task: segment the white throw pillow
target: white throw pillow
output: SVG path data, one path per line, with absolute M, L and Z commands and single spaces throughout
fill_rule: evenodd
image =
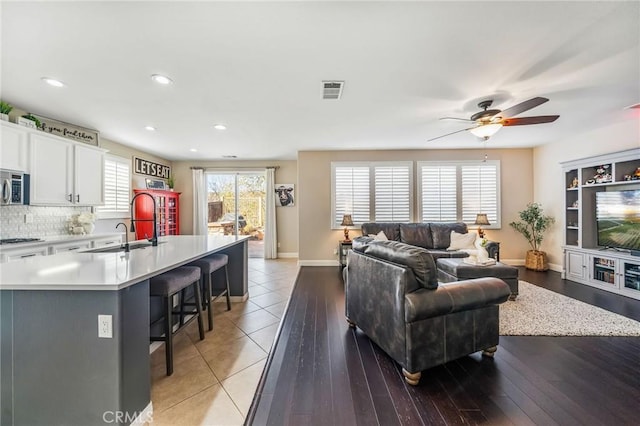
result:
M 450 246 L 446 249 L 450 251 L 455 250 L 463 250 L 470 249 L 477 250 L 474 244 L 478 234 L 472 233 L 461 234 L 451 230 Z
M 370 234 L 367 236 L 374 238 L 375 240 L 388 241 L 388 239 L 386 235 L 383 231 L 380 231 L 379 233 L 375 235 L 374 234 Z

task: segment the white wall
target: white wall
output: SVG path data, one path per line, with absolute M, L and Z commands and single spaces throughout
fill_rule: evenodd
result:
M 542 249 L 549 254 L 549 263 L 555 265 L 562 265 L 563 224 L 564 206 L 564 178 L 560 162 L 568 161 L 640 147 L 640 120 L 631 117 L 626 120 L 617 122 L 588 133 L 576 133 L 573 137 L 536 147 L 533 151 L 533 177 L 534 201 L 541 203 L 546 213 L 555 217 L 556 223 L 543 241 Z

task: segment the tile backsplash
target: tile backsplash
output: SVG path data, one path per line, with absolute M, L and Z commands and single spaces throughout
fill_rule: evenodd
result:
M 62 207 L 26 206 L 21 205 L 17 206 L 0 206 L 0 238 L 40 238 L 49 236 L 69 235 L 68 223 L 72 215 L 78 214 L 86 211 L 90 211 L 90 207 Z M 25 223 L 25 215 L 31 214 L 33 218 L 33 223 Z

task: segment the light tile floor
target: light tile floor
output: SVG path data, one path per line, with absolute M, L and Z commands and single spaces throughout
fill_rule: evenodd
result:
M 200 341 L 195 320 L 184 332 L 179 333 L 174 340 L 174 372 L 172 376 L 166 377 L 164 345 L 151 354 L 151 397 L 154 411 L 152 425 L 241 425 L 249 410 L 256 388 L 298 272 L 297 259 L 266 260 L 250 257 L 248 266 L 249 300 L 242 303 L 233 303 L 231 311 L 226 311 L 226 303 L 214 303 L 214 330 L 207 331 L 206 313 L 204 319 L 205 339 Z

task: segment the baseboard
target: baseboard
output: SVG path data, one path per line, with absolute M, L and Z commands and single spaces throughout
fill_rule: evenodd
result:
M 278 252 L 277 255 L 278 258 L 298 258 L 298 253 L 296 252 L 286 253 L 288 252 Z
M 339 264 L 338 260 L 299 260 L 298 263 L 299 266 L 339 266 Z
M 150 424 L 153 419 L 153 406 L 151 400 L 149 403 L 139 414 L 131 423 L 131 426 L 138 426 L 138 425 L 142 426 L 146 424 Z
M 508 265 L 515 266 L 524 266 L 525 264 L 525 260 L 523 259 L 501 259 L 500 262 Z M 549 270 L 562 273 L 563 271 L 563 265 L 551 263 L 548 263 Z

